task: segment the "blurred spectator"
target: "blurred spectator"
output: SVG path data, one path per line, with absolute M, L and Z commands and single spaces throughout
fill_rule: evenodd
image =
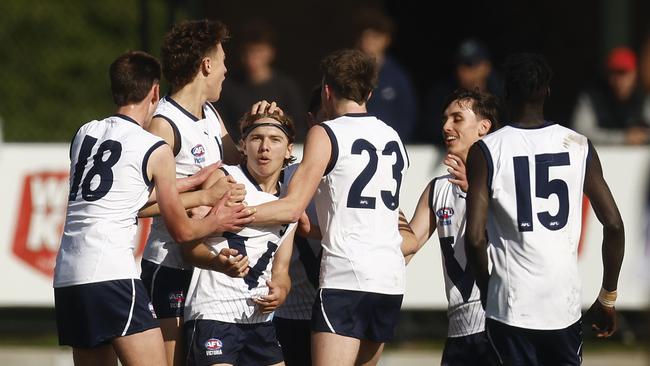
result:
M 223 92 L 220 99 L 217 103 L 218 109 L 222 114 L 228 126 L 228 130 L 232 132 L 234 141 L 239 141 L 238 119 L 248 110 L 253 103 L 260 100 L 275 101 L 282 108 L 284 112 L 298 121 L 306 114 L 302 96 L 298 84 L 288 76 L 275 69 L 272 64 L 276 57 L 275 38 L 275 33 L 269 24 L 262 20 L 253 20 L 243 25 L 240 37 L 239 60 L 241 64 L 241 72 L 228 74 L 223 85 Z M 306 128 L 303 123 L 296 123 L 296 135 L 299 140 L 304 140 Z
M 454 58 L 455 66 L 455 73 L 451 78 L 435 84 L 428 93 L 424 104 L 423 115 L 420 135 L 422 142 L 433 143 L 438 146 L 444 146 L 442 136 L 442 122 L 440 118 L 446 97 L 459 88 L 471 90 L 478 89 L 484 92 L 488 92 L 500 98 L 503 96 L 503 82 L 500 76 L 494 71 L 488 49 L 484 43 L 477 39 L 471 38 L 463 41 L 459 45 Z
M 376 58 L 379 67 L 378 84 L 367 104 L 368 112 L 394 128 L 404 142 L 408 142 L 412 136 L 417 123 L 417 98 L 411 81 L 408 75 L 400 65 L 390 56 L 386 52 L 391 43 L 394 30 L 394 23 L 389 17 L 374 9 L 365 9 L 359 12 L 357 27 L 357 47 L 363 52 Z
M 635 52 L 626 47 L 621 47 L 611 50 L 607 60 L 607 81 L 589 89 L 579 95 L 573 116 L 573 128 L 587 137 L 595 144 L 619 144 L 636 145 L 648 143 L 650 135 L 650 117 L 646 99 L 638 85 L 637 78 L 637 64 Z

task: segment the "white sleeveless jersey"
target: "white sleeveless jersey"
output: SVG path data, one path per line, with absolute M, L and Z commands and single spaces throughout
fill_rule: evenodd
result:
M 255 303 L 250 300 L 269 294 L 266 280 L 271 279 L 272 265 L 275 253 L 284 242 L 289 232 L 294 229 L 296 224 L 270 227 L 259 227 L 249 226 L 237 233 L 225 233 L 223 237 L 211 237 L 206 240 L 206 244 L 210 246 L 215 253 L 219 253 L 222 249 L 230 247 L 248 256 L 250 269 L 248 275 L 244 278 L 234 278 L 220 272 L 195 268 L 191 280 L 185 305 L 185 320 L 208 319 L 231 323 L 259 323 L 271 320 L 273 314 L 262 314 Z M 247 192 L 246 199 L 249 205 L 258 205 L 278 199 L 274 195 L 263 192 L 246 171 L 242 168 L 235 166 L 226 166 L 223 168 L 239 182 L 244 184 Z M 293 245 L 290 241 L 285 245 Z
M 567 128 L 551 123 L 535 129 L 526 129 L 509 126 L 489 135 L 479 142 L 488 163 L 488 176 L 491 199 L 489 205 L 487 229 L 493 266 L 488 288 L 487 317 L 517 327 L 545 330 L 566 328 L 581 317 L 581 288 L 577 263 L 577 249 L 580 237 L 584 178 L 589 149 L 587 138 Z
M 134 258 L 134 241 L 137 229 L 137 212 L 147 201 L 152 185 L 147 176 L 146 167 L 150 154 L 157 148 L 163 145 L 164 141 L 142 129 L 134 120 L 122 115 L 116 115 L 100 121 L 91 121 L 80 128 L 71 144 L 70 190 L 64 231 L 56 261 L 54 287 L 60 287 L 120 279 L 139 278 Z
M 204 118 L 199 120 L 168 96 L 161 99 L 155 113 L 154 117 L 161 117 L 168 121 L 172 127 L 175 135 L 180 144 L 180 151 L 175 155 L 176 167 L 176 177 L 181 178 L 189 176 L 197 172 L 203 167 L 222 160 L 223 156 L 221 137 L 221 119 L 217 112 L 209 103 L 205 103 L 203 109 Z M 161 217 L 154 217 L 143 256 L 146 260 L 169 267 L 178 268 L 191 268 L 183 262 L 179 246 L 170 235 Z
M 480 293 L 471 270 L 467 265 L 467 258 L 465 252 L 466 212 L 466 194 L 455 184 L 449 182 L 450 175 L 434 178 L 431 185 L 429 202 L 431 211 L 436 215 L 436 228 L 439 238 L 448 306 L 448 316 L 449 322 L 448 337 L 459 337 L 482 332 L 485 328 L 485 314 L 480 301 Z
M 318 287 L 318 282 L 322 249 L 320 241 L 311 239 L 304 238 L 296 234 L 294 238 L 294 245 L 289 272 L 292 281 L 291 290 L 283 304 L 276 311 L 274 316 L 285 319 L 306 320 L 311 319 L 312 309 L 315 300 Z M 284 169 L 283 188 L 287 187 L 290 180 L 299 165 L 300 164 L 293 164 Z M 317 225 L 318 221 L 314 204 L 311 202 L 307 208 L 306 211 L 311 223 Z
M 398 214 L 400 187 L 409 163 L 405 149 L 397 133 L 382 121 L 366 114 L 349 114 L 321 124 L 330 136 L 334 165 L 329 167 L 318 188 L 315 199 L 319 224 L 323 237 L 323 255 L 321 264 L 320 287 L 390 294 L 403 294 L 405 285 L 405 264 L 400 248 L 402 240 L 398 230 Z

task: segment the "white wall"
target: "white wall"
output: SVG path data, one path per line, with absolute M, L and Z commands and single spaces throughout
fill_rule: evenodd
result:
M 0 306 L 53 306 L 53 293 L 51 287 L 51 275 L 65 214 L 69 165 L 67 144 L 9 144 L 4 145 L 0 151 L 0 169 L 3 173 L 0 186 Z M 650 274 L 648 255 L 646 228 L 649 218 L 646 205 L 649 184 L 650 152 L 647 148 L 609 148 L 599 147 L 599 154 L 604 167 L 605 176 L 614 194 L 624 219 L 626 231 L 626 255 L 620 279 L 618 308 L 640 308 L 650 304 L 650 295 L 647 284 Z M 437 237 L 433 237 L 408 267 L 407 291 L 404 303 L 405 308 L 442 308 L 446 306 Z M 409 146 L 411 167 L 404 181 L 400 203 L 409 218 L 422 190 L 432 177 L 444 174 L 445 170 L 441 164 L 442 154 L 433 148 L 421 146 Z M 585 237 L 580 259 L 580 265 L 583 281 L 583 305 L 590 305 L 597 295 L 602 277 L 602 267 L 600 255 L 601 227 L 589 209 L 585 229 Z M 143 244 L 145 232 L 137 239 Z

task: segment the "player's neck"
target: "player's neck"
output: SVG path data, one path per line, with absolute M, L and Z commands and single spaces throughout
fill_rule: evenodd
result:
M 524 127 L 534 127 L 539 126 L 544 124 L 545 122 L 543 111 L 543 104 L 529 104 L 527 103 L 512 110 L 512 122 Z
M 148 118 L 150 118 L 149 110 L 148 105 L 143 102 L 138 104 L 132 104 L 120 107 L 116 110 L 116 114 L 120 114 L 128 117 L 132 119 L 138 123 L 142 127 L 144 127 L 144 124 Z
M 195 86 L 191 83 L 178 90 L 176 90 L 171 94 L 171 98 L 177 103 L 198 119 L 203 119 L 203 106 L 207 100 L 204 94 L 201 90 L 202 89 Z
M 342 99 L 335 101 L 334 106 L 334 113 L 336 117 L 351 113 L 367 113 L 366 103 L 359 105 L 356 101 L 346 99 Z
M 281 172 L 280 170 L 268 176 L 262 176 L 256 173 L 251 167 L 247 165 L 246 168 L 250 176 L 259 187 L 265 192 L 271 194 L 276 194 L 278 190 L 278 183 Z

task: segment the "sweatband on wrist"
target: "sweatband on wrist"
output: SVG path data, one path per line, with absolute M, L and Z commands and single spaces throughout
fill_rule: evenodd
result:
M 608 307 L 614 307 L 617 297 L 617 291 L 608 291 L 603 288 L 601 288 L 598 298 L 598 300 L 603 306 Z

